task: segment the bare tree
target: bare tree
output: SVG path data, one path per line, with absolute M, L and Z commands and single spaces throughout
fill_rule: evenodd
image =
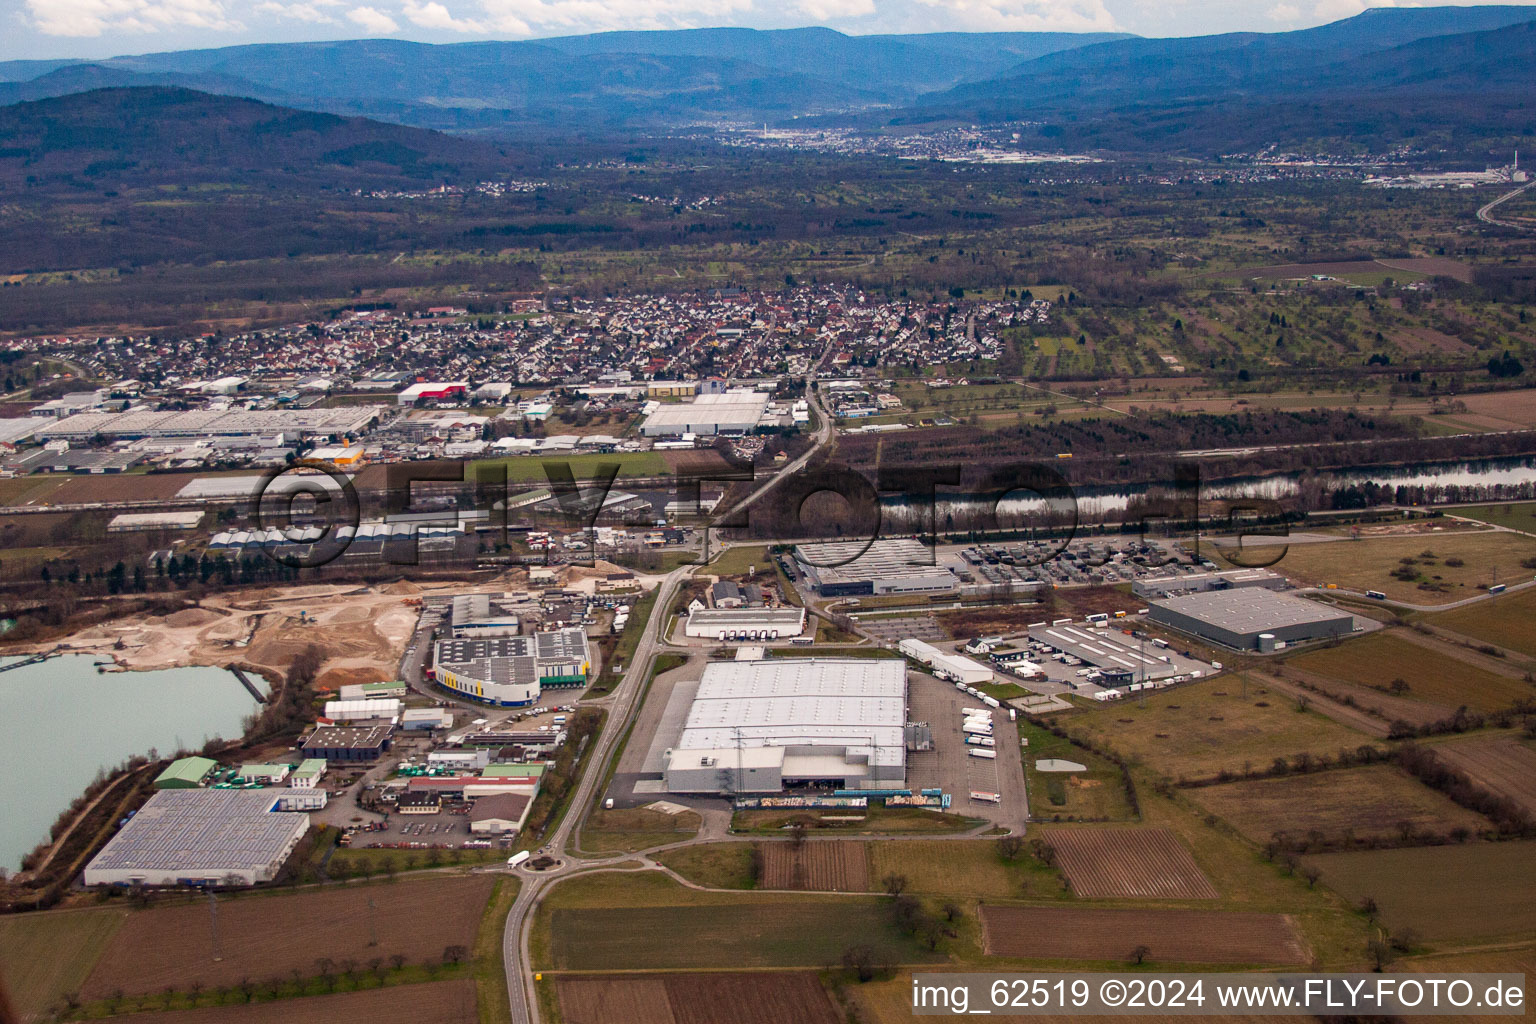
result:
M 1144 944 L 1139 944 L 1132 949 L 1130 956 L 1132 962 L 1138 965 L 1143 964 L 1146 959 L 1151 953 L 1150 948 Z

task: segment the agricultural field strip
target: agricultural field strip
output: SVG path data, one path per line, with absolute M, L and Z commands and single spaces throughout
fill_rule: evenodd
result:
M 1057 861 L 1075 892 L 1083 897 L 1131 897 L 1187 899 L 1217 899 L 1220 895 L 1173 833 L 1166 828 L 1049 829 L 1044 832 L 1045 841 L 1056 851 Z
M 985 946 L 988 955 L 1035 959 L 1125 960 L 1138 945 L 1150 949 L 1148 959 L 1155 962 L 1245 964 L 1290 964 L 1307 962 L 1311 954 L 1289 915 L 1242 912 L 1183 910 L 1123 910 L 1075 908 L 986 906 L 981 909 Z

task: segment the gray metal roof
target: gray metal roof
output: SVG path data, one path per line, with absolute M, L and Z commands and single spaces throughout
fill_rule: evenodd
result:
M 1237 633 L 1257 633 L 1276 629 L 1353 618 L 1346 612 L 1300 598 L 1257 587 L 1211 591 L 1152 601 L 1152 606 L 1191 616 L 1215 627 Z
M 89 864 L 93 870 L 183 872 L 190 876 L 203 876 L 216 871 L 258 870 L 267 868 L 286 853 L 298 827 L 307 827 L 307 814 L 273 810 L 291 791 L 284 789 L 246 790 L 179 789 L 158 791 Z

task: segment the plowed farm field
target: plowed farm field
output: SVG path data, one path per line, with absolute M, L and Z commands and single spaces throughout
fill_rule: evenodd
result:
M 244 978 L 260 981 L 289 977 L 292 971 L 315 975 L 317 950 L 337 963 L 348 958 L 365 964 L 375 956 L 404 955 L 411 964 L 438 960 L 449 945 L 473 947 L 478 925 L 495 883 L 491 875 L 443 876 L 388 884 L 338 887 L 268 895 L 253 894 L 219 901 L 217 922 L 220 960 L 214 960 L 209 909 L 203 901 L 133 913 L 120 927 L 84 986 L 86 998 L 102 998 L 116 990 L 132 995 L 160 991 L 168 987 L 186 991 L 194 982 L 205 988 L 234 985 Z M 370 898 L 374 903 L 371 926 L 379 942 L 370 947 Z
M 869 891 L 868 855 L 863 842 L 813 841 L 801 844 L 798 850 L 790 843 L 772 843 L 764 845 L 763 888 L 817 891 Z
M 121 1019 L 140 1024 L 335 1024 L 347 1021 L 366 1021 L 370 1024 L 464 1024 L 475 1019 L 477 1003 L 473 980 L 453 980 L 248 1004 L 202 1007 L 194 1009 L 129 1015 Z
M 813 974 L 740 974 L 726 973 L 659 977 L 562 977 L 556 986 L 562 1017 L 566 1024 L 771 1024 L 837 1024 L 839 1019 L 823 987 Z
M 1436 756 L 1483 787 L 1520 805 L 1531 817 L 1536 818 L 1536 747 L 1513 736 L 1480 736 L 1466 742 L 1447 743 L 1433 747 Z
M 1199 899 L 1216 899 L 1220 895 L 1173 833 L 1165 828 L 1117 828 L 1109 829 L 1048 829 L 1044 840 L 1056 851 L 1057 861 L 1076 894 L 1086 897 L 1125 897 Z
M 988 955 L 1033 959 L 1126 960 L 1139 945 L 1149 948 L 1149 963 L 1287 964 L 1307 962 L 1310 953 L 1289 915 L 1189 910 L 1129 910 L 985 906 L 980 910 Z

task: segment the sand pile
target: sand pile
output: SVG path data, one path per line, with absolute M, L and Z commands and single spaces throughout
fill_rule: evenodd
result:
M 211 624 L 218 621 L 222 617 L 211 611 L 200 607 L 186 609 L 173 613 L 165 618 L 165 624 L 173 628 L 192 628 Z

